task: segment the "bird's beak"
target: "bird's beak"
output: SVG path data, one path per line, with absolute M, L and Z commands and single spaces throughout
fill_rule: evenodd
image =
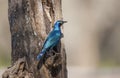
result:
M 62 21 L 64 25 L 64 23 L 67 23 L 67 21 Z

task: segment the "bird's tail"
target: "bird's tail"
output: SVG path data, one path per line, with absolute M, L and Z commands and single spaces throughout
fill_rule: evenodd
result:
M 44 48 L 38 55 L 37 58 L 37 60 L 40 60 L 42 58 L 46 51 Z

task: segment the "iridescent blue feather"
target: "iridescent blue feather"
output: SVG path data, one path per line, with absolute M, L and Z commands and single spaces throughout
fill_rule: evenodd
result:
M 66 22 L 67 21 L 65 21 L 60 20 L 56 22 L 52 31 L 51 31 L 46 39 L 42 48 L 42 51 L 38 54 L 37 59 L 38 60 L 40 60 L 46 52 L 47 51 L 57 45 L 62 37 L 61 38 L 62 35 L 60 27 L 62 24 Z

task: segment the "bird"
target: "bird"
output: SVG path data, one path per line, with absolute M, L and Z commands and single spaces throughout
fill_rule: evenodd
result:
M 52 31 L 50 32 L 45 40 L 44 44 L 43 44 L 41 52 L 37 55 L 37 60 L 39 60 L 43 57 L 46 52 L 47 51 L 48 51 L 58 44 L 59 43 L 61 38 L 62 38 L 63 35 L 61 31 L 61 26 L 65 23 L 67 23 L 67 21 L 59 20 L 57 20 L 54 25 Z

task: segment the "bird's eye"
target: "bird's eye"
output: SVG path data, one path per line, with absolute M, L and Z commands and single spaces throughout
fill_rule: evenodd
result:
M 60 22 L 60 26 L 61 25 L 64 23 Z
M 62 24 L 62 21 L 60 21 L 60 24 Z

